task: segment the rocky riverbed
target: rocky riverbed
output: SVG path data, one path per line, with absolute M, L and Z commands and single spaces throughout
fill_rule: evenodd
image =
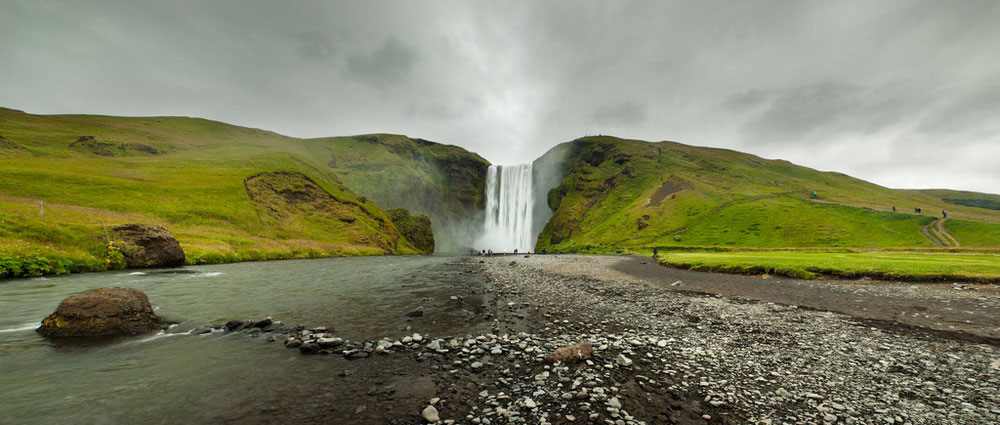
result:
M 285 327 L 271 323 L 230 323 L 228 329 L 274 340 L 342 371 L 327 391 L 277 395 L 263 414 L 224 416 L 227 422 L 425 423 L 429 422 L 486 424 L 601 423 L 615 424 L 694 423 L 812 424 L 817 423 L 878 424 L 990 424 L 1000 422 L 1000 352 L 994 340 L 872 320 L 796 306 L 677 291 L 676 287 L 614 271 L 615 264 L 628 258 L 560 256 L 462 258 L 450 265 L 469 278 L 469 292 L 481 294 L 480 323 L 490 330 L 462 335 L 424 335 L 401 331 L 399 336 L 346 342 L 331 328 Z M 577 343 L 566 363 L 553 363 L 547 354 Z M 408 321 L 430 320 L 415 313 L 407 316 Z M 465 301 L 456 294 L 450 300 L 460 306 Z

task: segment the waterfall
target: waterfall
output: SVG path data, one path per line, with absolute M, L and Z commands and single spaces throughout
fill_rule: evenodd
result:
M 535 243 L 532 222 L 533 211 L 532 164 L 523 165 L 503 166 L 495 165 L 489 167 L 486 182 L 486 207 L 483 231 L 477 249 L 491 249 L 495 252 L 512 252 L 515 248 L 521 252 L 532 252 Z

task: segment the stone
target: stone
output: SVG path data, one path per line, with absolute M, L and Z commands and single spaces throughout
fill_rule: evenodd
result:
M 436 339 L 427 344 L 427 349 L 437 351 L 442 349 L 441 345 L 444 341 L 440 339 Z
M 424 314 L 423 307 L 417 307 L 417 308 L 406 313 L 405 315 L 409 317 L 422 317 Z
M 617 409 L 621 409 L 622 405 L 617 397 L 613 397 L 608 400 L 607 405 L 610 407 Z
M 310 342 L 311 343 L 304 343 L 297 346 L 302 354 L 314 354 L 318 352 L 321 348 L 318 344 Z
M 241 320 L 230 320 L 225 324 L 225 328 L 230 331 L 233 331 L 238 329 L 245 323 Z
M 335 337 L 325 338 L 326 337 L 316 338 L 316 343 L 323 348 L 336 348 L 344 343 L 343 339 Z
M 423 419 L 430 423 L 435 423 L 440 421 L 439 411 L 432 405 L 427 405 L 421 413 Z
M 42 324 L 36 331 L 44 336 L 53 337 L 105 336 L 127 335 L 152 331 L 160 327 L 160 320 L 154 313 L 148 298 L 142 291 L 132 288 L 97 288 L 72 295 L 60 302 L 55 312 L 42 320 Z
M 555 363 L 574 363 L 583 360 L 589 359 L 592 355 L 594 350 L 590 342 L 586 342 L 586 341 L 562 347 L 547 355 L 544 359 L 548 362 Z
M 620 366 L 627 367 L 632 365 L 632 360 L 627 357 L 623 354 L 619 354 L 615 359 L 616 363 Z
M 185 261 L 185 255 L 179 243 L 174 237 L 171 232 L 161 226 L 140 224 L 127 224 L 113 227 L 111 233 L 114 246 L 121 252 L 127 266 L 131 268 L 148 267 L 163 267 L 182 266 Z

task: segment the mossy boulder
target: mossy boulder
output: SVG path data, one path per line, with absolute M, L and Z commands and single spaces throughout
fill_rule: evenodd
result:
M 133 268 L 181 266 L 185 261 L 185 255 L 179 243 L 174 237 L 171 232 L 161 226 L 138 224 L 127 224 L 113 227 L 113 237 L 115 245 L 121 252 L 128 267 Z
M 42 320 L 42 324 L 36 331 L 44 336 L 55 337 L 114 336 L 148 332 L 159 328 L 160 320 L 155 314 L 148 298 L 142 291 L 132 288 L 97 288 L 69 296 L 60 303 L 55 312 Z
M 399 232 L 419 251 L 426 254 L 430 254 L 434 252 L 435 246 L 433 231 L 431 221 L 429 217 L 425 215 L 413 215 L 408 210 L 401 208 L 387 210 L 388 215 Z

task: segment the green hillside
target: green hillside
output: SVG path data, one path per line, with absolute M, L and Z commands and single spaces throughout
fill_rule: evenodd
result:
M 582 138 L 555 147 L 534 163 L 539 173 L 555 174 L 552 185 L 540 189 L 554 213 L 540 233 L 537 249 L 569 251 L 592 250 L 603 247 L 626 248 L 662 246 L 795 247 L 835 247 L 868 248 L 954 246 L 1000 246 L 1000 211 L 951 203 L 934 194 L 921 191 L 892 190 L 838 173 L 818 171 L 780 160 L 770 160 L 730 150 L 690 146 L 671 142 L 649 142 L 603 136 Z M 941 210 L 949 211 L 949 219 L 940 224 Z
M 0 107 L 0 276 L 105 269 L 106 247 L 103 228 L 131 222 L 163 225 L 175 234 L 192 263 L 345 255 L 370 255 L 420 252 L 398 231 L 382 208 L 340 178 L 332 166 L 340 139 L 296 139 L 265 131 L 194 118 L 172 117 L 118 117 L 79 115 L 34 115 Z

